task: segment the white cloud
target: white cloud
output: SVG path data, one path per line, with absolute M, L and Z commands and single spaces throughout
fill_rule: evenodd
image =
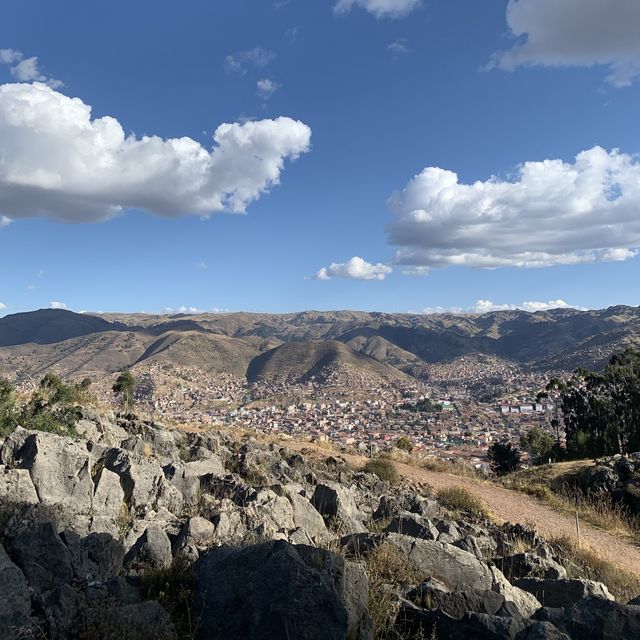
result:
M 204 310 L 198 308 L 193 306 L 183 306 L 185 305 L 176 308 L 170 307 L 166 307 L 163 309 L 163 313 L 172 314 L 199 314 L 204 313 Z
M 64 302 L 56 301 L 51 301 L 50 304 L 50 308 L 55 309 L 60 309 L 65 310 L 69 307 Z
M 13 64 L 18 62 L 23 59 L 23 55 L 21 51 L 10 49 L 0 49 L 0 64 Z
M 0 310 L 7 308 L 7 305 L 1 302 L 0 303 Z
M 0 64 L 15 65 L 10 68 L 10 72 L 13 77 L 22 82 L 41 82 L 46 84 L 53 88 L 59 88 L 65 86 L 62 81 L 47 76 L 39 69 L 39 58 L 35 56 L 24 58 L 24 54 L 20 51 L 11 49 L 0 49 Z
M 23 60 L 15 66 L 10 69 L 11 75 L 21 82 L 33 82 L 35 81 L 44 83 L 55 89 L 65 86 L 62 81 L 48 77 L 42 73 L 39 68 L 39 61 L 37 57 L 32 57 Z
M 394 261 L 405 266 L 434 268 L 454 265 L 486 268 L 509 267 L 537 267 L 607 261 L 622 261 L 636 256 L 640 243 L 640 164 L 636 158 L 615 150 L 608 152 L 599 146 L 578 154 L 574 163 L 552 160 L 528 162 L 519 167 L 511 182 L 494 177 L 471 184 L 459 183 L 457 174 L 435 167 L 426 168 L 411 180 L 403 191 L 391 195 L 389 205 L 395 216 L 388 229 L 390 243 L 399 247 Z
M 585 310 L 585 307 L 578 307 L 569 304 L 562 299 L 552 300 L 546 302 L 538 301 L 528 301 L 518 304 L 497 304 L 490 300 L 484 300 L 480 299 L 473 305 L 466 309 L 459 307 L 428 307 L 421 312 L 424 314 L 440 314 L 444 313 L 457 315 L 466 314 L 482 314 L 500 311 L 515 310 L 520 310 L 529 312 L 546 311 L 554 309 L 570 309 Z
M 388 45 L 387 49 L 394 57 L 398 57 L 409 54 L 410 52 L 406 39 L 401 38 Z
M 345 13 L 349 11 L 354 7 L 360 7 L 378 18 L 388 17 L 393 18 L 399 18 L 405 16 L 422 4 L 421 0 L 338 0 L 334 7 L 335 13 Z
M 640 73 L 640 2 L 636 0 L 509 0 L 506 13 L 506 19 L 513 36 L 521 41 L 509 50 L 496 53 L 491 64 L 510 71 L 521 65 L 540 65 L 560 67 L 605 65 L 610 68 L 609 82 L 617 87 L 628 86 Z
M 281 86 L 270 79 L 266 78 L 264 79 L 260 79 L 257 83 L 257 92 L 259 96 L 265 100 L 267 100 L 273 96 L 273 95 Z
M 70 98 L 41 83 L 0 85 L 0 213 L 11 219 L 41 216 L 76 222 L 106 220 L 126 208 L 137 208 L 168 217 L 195 214 L 203 216 L 222 211 L 242 214 L 248 205 L 279 182 L 286 159 L 294 159 L 309 150 L 311 131 L 304 123 L 284 117 L 218 126 L 213 136 L 213 149 L 209 151 L 190 138 L 166 139 L 156 136 L 126 136 L 120 122 L 109 116 L 91 120 L 91 107 L 76 98 Z
M 329 266 L 321 269 L 315 274 L 314 279 L 323 280 L 328 280 L 335 277 L 368 280 L 384 280 L 388 274 L 392 273 L 392 267 L 381 263 L 373 264 L 367 262 L 363 259 L 356 256 L 344 263 L 333 263 Z
M 6 216 L 0 215 L 0 228 L 1 228 L 10 224 L 11 220 L 7 217 Z
M 276 56 L 274 52 L 258 46 L 252 49 L 238 52 L 228 55 L 225 59 L 225 66 L 228 71 L 243 76 L 247 73 L 249 67 L 263 68 L 275 60 Z

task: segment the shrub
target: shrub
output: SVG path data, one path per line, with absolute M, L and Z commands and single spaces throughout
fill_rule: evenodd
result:
M 625 570 L 599 556 L 596 550 L 585 547 L 578 547 L 575 542 L 567 537 L 554 539 L 550 542 L 560 561 L 567 571 L 568 577 L 588 579 L 604 583 L 609 589 L 614 597 L 621 602 L 626 602 L 640 595 L 640 578 L 635 574 Z
M 453 486 L 442 489 L 437 493 L 437 499 L 448 508 L 458 510 L 469 511 L 487 515 L 487 509 L 483 501 L 464 487 L 460 486 Z
M 377 475 L 381 480 L 386 481 L 392 484 L 397 483 L 399 479 L 399 474 L 393 462 L 389 460 L 380 458 L 368 460 L 363 469 L 365 472 Z
M 376 639 L 395 637 L 392 633 L 399 601 L 394 591 L 408 584 L 415 584 L 420 581 L 422 577 L 410 564 L 408 559 L 388 544 L 384 544 L 365 556 L 366 567 L 369 580 L 369 608 L 374 624 Z
M 408 453 L 411 453 L 414 447 L 413 443 L 410 438 L 406 436 L 401 436 L 395 443 L 395 447 Z

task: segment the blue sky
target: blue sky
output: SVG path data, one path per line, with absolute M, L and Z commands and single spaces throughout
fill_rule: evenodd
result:
M 431 0 L 218 0 L 110 2 L 23 0 L 3 6 L 0 32 L 0 314 L 63 305 L 73 310 L 162 312 L 167 309 L 282 311 L 349 308 L 385 311 L 486 310 L 508 305 L 534 309 L 565 304 L 590 308 L 639 303 L 640 183 L 638 112 L 640 93 L 640 9 L 635 0 Z

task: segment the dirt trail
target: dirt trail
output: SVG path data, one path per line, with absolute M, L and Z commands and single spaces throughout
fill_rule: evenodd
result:
M 503 488 L 482 480 L 457 476 L 448 473 L 434 472 L 397 462 L 396 467 L 401 475 L 418 486 L 425 483 L 437 490 L 453 486 L 462 486 L 483 500 L 497 521 L 530 524 L 535 527 L 546 538 L 565 536 L 575 540 L 576 530 L 574 517 L 560 513 L 545 505 L 535 498 L 522 493 Z M 600 556 L 622 568 L 640 575 L 640 547 L 622 537 L 597 528 L 585 522 L 581 522 L 581 544 L 596 550 Z M 364 457 L 341 453 L 335 454 L 325 449 L 317 448 L 308 443 L 293 443 L 289 441 L 281 444 L 297 450 L 312 449 L 322 456 L 336 455 L 343 458 L 351 465 L 357 468 L 362 467 L 366 461 Z

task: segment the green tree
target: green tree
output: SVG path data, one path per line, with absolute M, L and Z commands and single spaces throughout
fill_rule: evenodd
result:
M 12 384 L 4 378 L 0 378 L 0 435 L 4 436 L 11 432 L 16 427 L 17 410 L 16 405 L 15 392 Z
M 527 451 L 530 455 L 533 461 L 537 463 L 545 463 L 551 458 L 556 457 L 556 442 L 553 436 L 536 425 L 526 434 L 521 437 L 520 444 L 521 448 Z
M 414 447 L 413 443 L 409 437 L 405 436 L 401 436 L 395 443 L 395 447 L 402 450 L 408 452 L 406 453 L 411 453 Z
M 125 369 L 118 376 L 112 388 L 114 392 L 121 400 L 126 409 L 129 409 L 134 403 L 134 397 L 136 385 L 135 378 L 129 369 Z
M 487 455 L 492 469 L 495 474 L 499 476 L 505 475 L 518 469 L 521 459 L 521 455 L 518 449 L 510 443 L 506 442 L 495 442 L 488 450 Z
M 595 457 L 606 455 L 622 454 L 640 450 L 640 352 L 630 348 L 621 353 L 612 356 L 602 374 L 589 371 L 585 369 L 577 369 L 571 379 L 561 388 L 560 403 L 564 420 L 567 452 L 572 457 Z

